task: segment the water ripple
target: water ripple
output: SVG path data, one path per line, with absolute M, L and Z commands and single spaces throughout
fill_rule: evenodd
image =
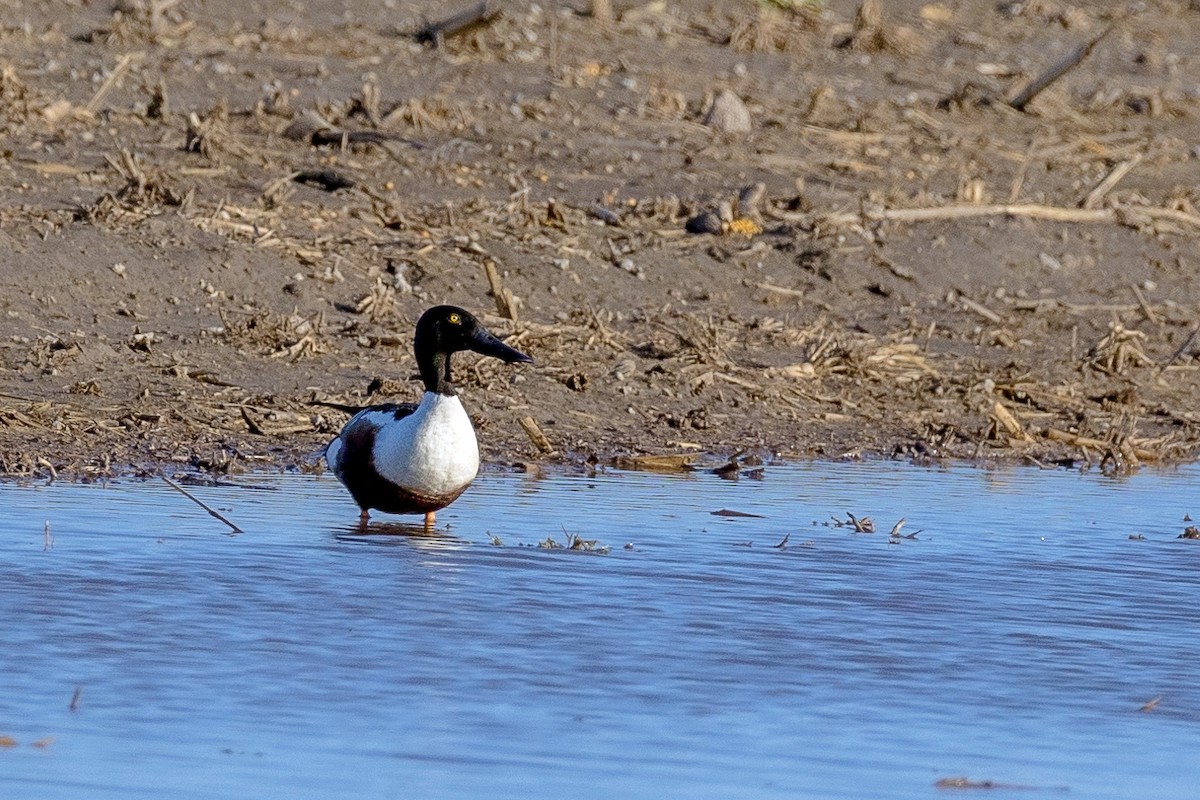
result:
M 1176 539 L 1200 494 L 1196 468 L 1122 478 L 1027 470 L 922 470 L 890 464 L 769 466 L 762 481 L 727 482 L 710 475 L 674 477 L 618 472 L 544 478 L 489 473 L 440 518 L 434 535 L 393 519 L 358 530 L 355 509 L 332 479 L 296 476 L 246 478 L 269 493 L 225 485 L 190 489 L 246 529 L 238 537 L 164 485 L 131 481 L 102 486 L 0 486 L 0 649 L 0 733 L 19 745 L 0 749 L 4 788 L 22 797 L 246 797 L 266 792 L 296 796 L 574 797 L 929 797 L 937 778 L 962 775 L 1092 798 L 1191 798 L 1200 776 L 1193 754 L 1200 748 L 1200 623 L 1194 615 L 1200 543 Z M 875 518 L 877 534 L 856 534 L 843 524 L 848 513 Z M 591 552 L 543 546 L 574 536 L 596 542 Z M 901 516 L 917 538 L 890 541 L 887 532 Z M 721 508 L 759 516 L 716 516 Z

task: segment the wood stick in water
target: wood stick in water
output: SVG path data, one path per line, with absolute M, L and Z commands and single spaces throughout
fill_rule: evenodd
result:
M 243 530 L 227 518 L 188 492 L 175 482 L 165 476 L 160 476 L 162 480 L 174 489 L 198 505 L 211 515 L 231 528 L 232 532 L 237 533 L 243 533 Z

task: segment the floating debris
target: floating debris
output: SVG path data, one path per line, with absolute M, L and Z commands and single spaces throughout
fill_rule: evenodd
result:
M 179 484 L 164 476 L 160 476 L 161 480 L 178 492 L 207 512 L 207 513 L 228 526 L 233 534 L 243 533 L 244 531 L 226 517 L 206 504 L 184 489 Z
M 1001 783 L 991 780 L 982 780 L 978 781 L 972 780 L 967 777 L 949 777 L 938 779 L 934 784 L 935 788 L 942 789 L 960 789 L 981 790 L 1002 789 L 1006 790 L 1031 789 L 1036 787 Z
M 712 470 L 713 474 L 727 480 L 737 480 L 740 472 L 740 466 L 737 460 L 733 458 L 723 465 Z
M 894 525 L 889 535 L 892 540 L 897 541 L 905 539 L 910 540 L 916 540 L 923 530 L 919 529 L 908 534 L 901 534 L 901 530 L 907 522 L 906 518 L 901 518 Z
M 755 518 L 766 518 L 762 515 L 724 508 L 710 512 L 710 514 L 715 516 L 730 517 Z
M 560 543 L 550 536 L 536 544 L 539 549 L 561 549 L 606 555 L 611 552 L 611 547 L 607 545 L 598 545 L 598 539 L 584 539 L 580 535 L 567 532 L 564 526 L 565 543 Z M 633 549 L 628 544 L 625 549 Z M 498 543 L 494 540 L 493 545 Z
M 835 516 L 831 516 L 832 523 L 836 527 L 851 527 L 855 533 L 873 533 L 876 531 L 874 521 L 869 517 L 865 517 L 859 518 L 850 512 L 846 512 L 847 520 L 841 520 Z

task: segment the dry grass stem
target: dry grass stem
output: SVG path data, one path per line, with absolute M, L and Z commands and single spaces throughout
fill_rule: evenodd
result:
M 144 53 L 136 52 L 123 54 L 121 57 L 89 101 L 83 108 L 88 114 L 94 114 L 98 112 L 108 95 L 129 69 L 133 62 L 144 57 Z
M 1109 171 L 1105 176 L 1088 194 L 1080 203 L 1080 207 L 1086 209 L 1093 209 L 1099 207 L 1105 198 L 1125 176 L 1143 160 L 1144 155 L 1140 153 L 1129 159 L 1120 162 Z

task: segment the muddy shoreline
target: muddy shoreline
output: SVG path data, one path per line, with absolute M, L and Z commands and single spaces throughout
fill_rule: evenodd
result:
M 885 458 L 1099 468 L 1118 472 L 1200 456 L 1200 246 L 1200 12 L 1179 3 L 1150 2 L 1126 19 L 1101 2 L 960 3 L 814 4 L 619 4 L 610 22 L 592 18 L 585 7 L 498 2 L 495 17 L 436 46 L 412 35 L 447 11 L 443 4 L 343 1 L 300 10 L 272 0 L 255 4 L 65 3 L 48 10 L 0 0 L 23 25 L 0 30 L 0 244 L 0 475 L 75 478 L 159 472 L 305 468 L 346 418 L 312 400 L 359 404 L 416 398 L 411 327 L 423 308 L 444 301 L 468 307 L 538 362 L 520 369 L 463 356 L 455 374 L 491 465 L 589 464 L 645 455 L 693 456 L 710 467 L 732 459 Z M 1061 57 L 1095 40 L 1092 51 L 1020 111 L 1006 101 Z M 713 99 L 730 94 L 744 107 L 715 115 Z

